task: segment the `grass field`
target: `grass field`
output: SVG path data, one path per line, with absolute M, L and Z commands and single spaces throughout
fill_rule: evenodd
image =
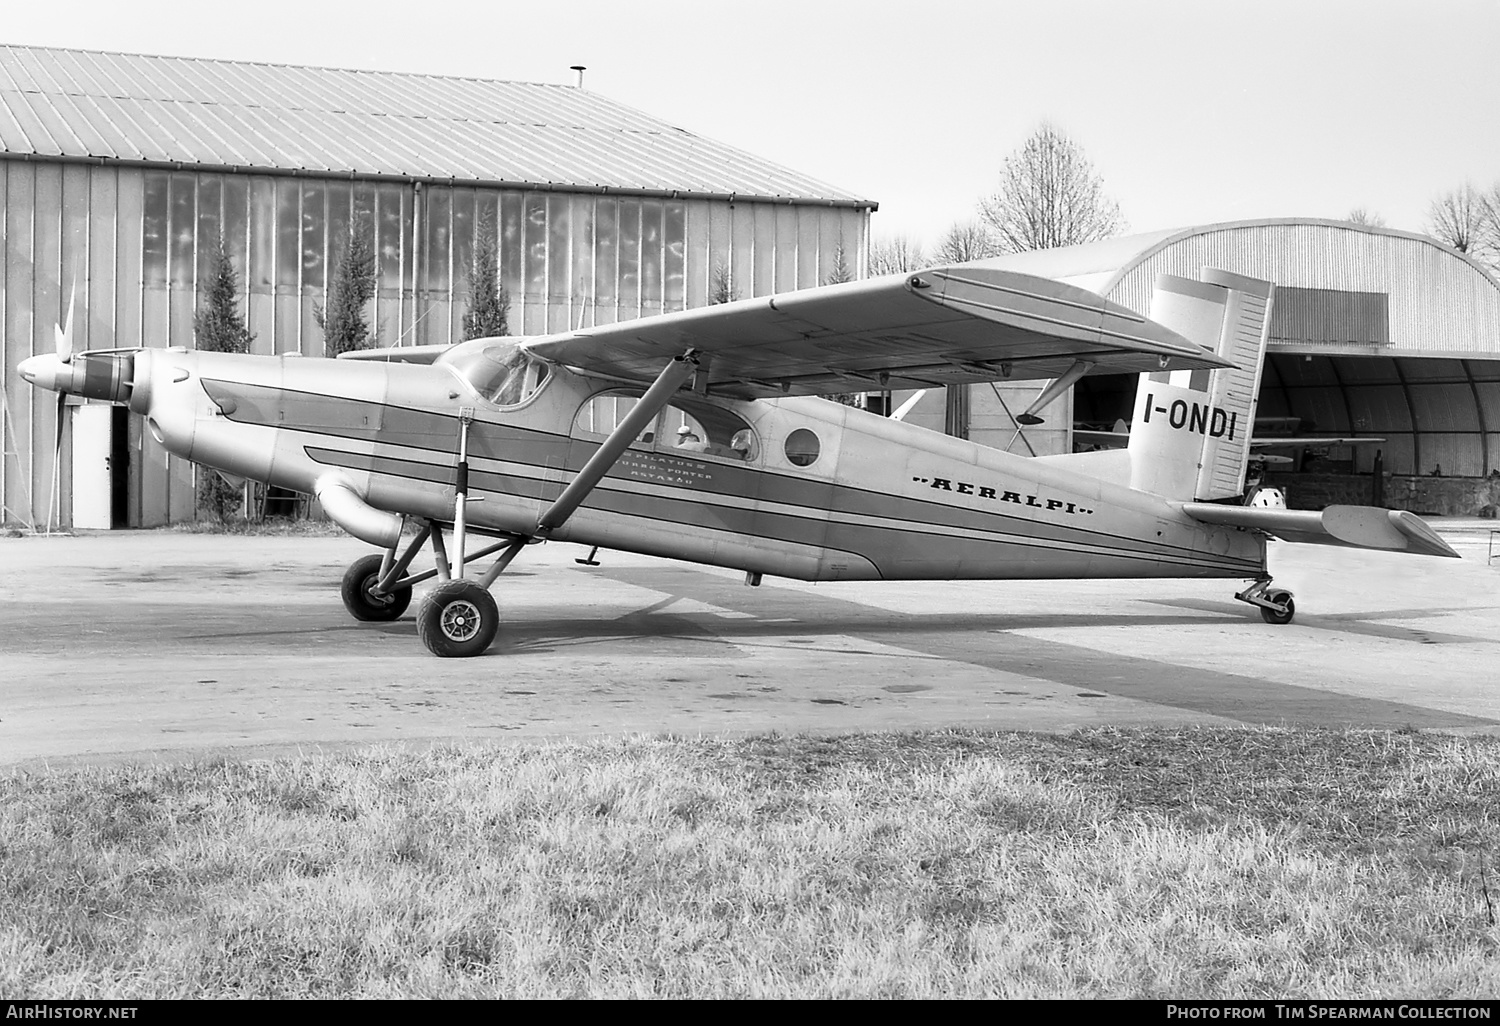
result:
M 477 996 L 1490 997 L 1500 991 L 1493 856 L 1500 833 L 1500 740 L 1431 734 L 1258 730 L 1088 731 L 1069 735 L 946 733 L 711 740 L 650 739 L 506 748 L 387 749 L 298 760 L 15 774 L 0 780 L 0 993 L 8 997 Z

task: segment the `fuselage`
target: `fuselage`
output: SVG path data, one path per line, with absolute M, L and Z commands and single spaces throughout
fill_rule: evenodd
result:
M 1264 569 L 1264 542 L 1257 533 L 1199 523 L 1162 498 L 1048 462 L 1027 459 L 817 398 L 741 401 L 684 393 L 624 454 L 552 538 L 805 580 L 1252 577 Z M 602 416 L 643 391 L 555 367 L 521 401 L 490 402 L 453 366 L 146 350 L 135 353 L 129 404 L 164 448 L 191 460 L 233 474 L 309 493 L 333 478 L 380 511 L 451 521 L 461 417 L 470 417 L 468 523 L 477 530 L 534 534 L 538 518 L 608 435 Z M 704 445 L 696 435 L 718 431 L 718 444 Z

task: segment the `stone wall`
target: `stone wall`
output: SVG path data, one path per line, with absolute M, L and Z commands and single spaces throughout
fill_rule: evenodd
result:
M 1289 508 L 1296 509 L 1321 509 L 1332 504 L 1375 505 L 1433 515 L 1496 517 L 1500 502 L 1500 471 L 1486 477 L 1442 477 L 1383 474 L 1383 496 L 1374 495 L 1375 482 L 1372 474 L 1267 474 L 1263 483 L 1286 491 Z

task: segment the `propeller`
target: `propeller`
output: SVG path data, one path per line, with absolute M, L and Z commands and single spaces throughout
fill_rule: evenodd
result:
M 60 456 L 63 440 L 67 393 L 60 390 L 58 394 L 55 416 L 54 458 L 47 516 L 47 533 L 52 534 L 54 515 L 60 517 L 60 511 L 57 507 L 60 476 Z M 78 271 L 75 266 L 64 325 L 60 327 L 54 326 L 56 354 L 62 364 L 70 364 L 74 354 L 73 333 L 74 313 L 78 276 Z

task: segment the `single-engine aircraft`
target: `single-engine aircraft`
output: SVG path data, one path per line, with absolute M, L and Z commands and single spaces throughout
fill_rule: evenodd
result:
M 25 360 L 19 373 L 36 387 L 129 405 L 165 449 L 223 474 L 311 493 L 335 524 L 382 550 L 355 561 L 344 576 L 341 599 L 359 621 L 389 621 L 404 614 L 416 585 L 436 576 L 416 615 L 419 638 L 438 656 L 478 656 L 496 637 L 499 616 L 490 588 L 527 545 L 550 539 L 742 569 L 750 586 L 769 573 L 807 581 L 1084 578 L 1243 578 L 1251 583 L 1236 595 L 1273 624 L 1291 621 L 1292 594 L 1270 586 L 1266 537 L 1456 557 L 1430 526 L 1409 512 L 1346 505 L 1313 512 L 1240 505 L 1273 292 L 1271 284 L 1209 268 L 1197 279 L 1161 276 L 1148 318 L 1080 287 L 979 262 L 815 288 L 555 334 L 358 352 L 337 360 L 154 349 L 72 353 L 67 331 L 59 331 L 58 352 Z M 1128 445 L 1118 450 L 1024 458 L 820 398 L 832 392 L 914 389 L 1005 379 L 1051 379 L 1033 411 L 1087 373 L 1141 373 Z M 430 542 L 435 568 L 413 573 L 411 563 Z

